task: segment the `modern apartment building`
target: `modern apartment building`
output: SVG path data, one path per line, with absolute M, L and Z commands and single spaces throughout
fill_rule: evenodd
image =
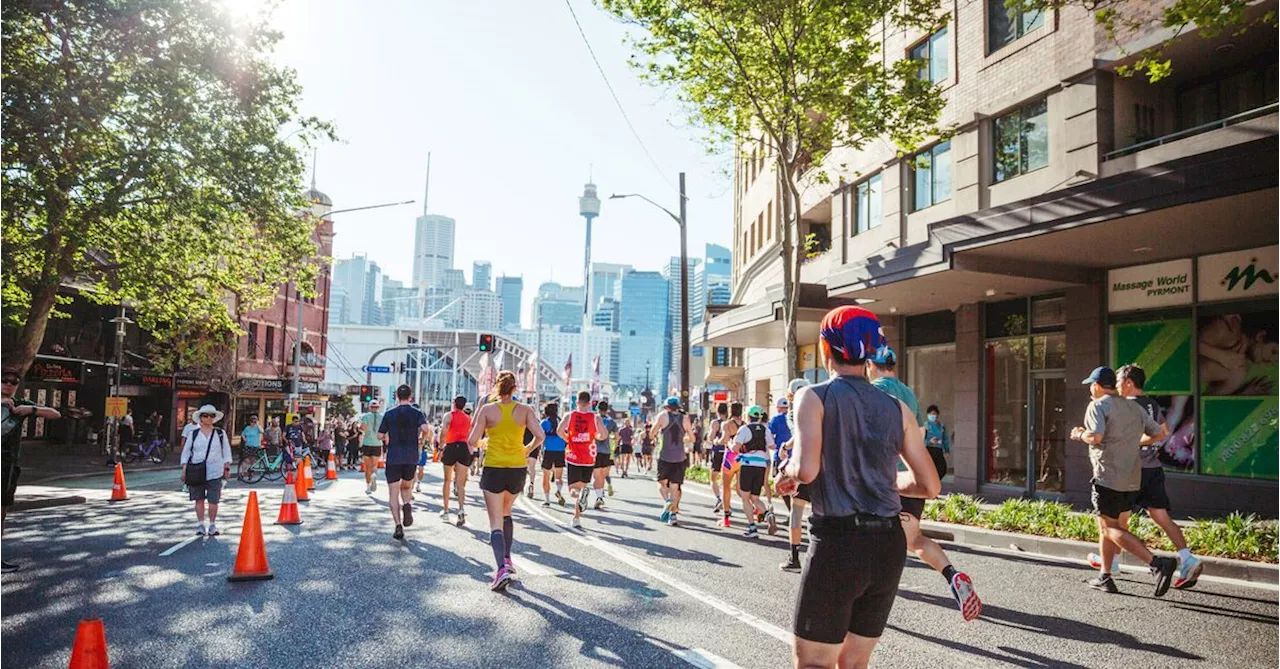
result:
M 649 271 L 633 271 L 625 274 L 620 285 L 618 383 L 627 388 L 642 388 L 646 386 L 664 391 L 670 370 L 669 313 L 668 309 L 669 283 L 661 273 Z
M 492 270 L 492 264 L 487 261 L 475 261 L 473 265 L 472 286 L 473 290 L 486 291 L 491 290 Z
M 991 498 L 1035 496 L 1087 505 L 1091 471 L 1086 448 L 1067 436 L 1081 422 L 1089 394 L 1079 383 L 1096 366 L 1139 362 L 1148 372 L 1147 392 L 1167 407 L 1171 437 L 1160 445 L 1170 493 L 1181 511 L 1201 514 L 1243 510 L 1274 516 L 1277 487 L 1277 88 L 1277 34 L 1270 27 L 1211 37 L 1184 30 L 1165 52 L 1173 61 L 1172 75 L 1156 83 L 1118 73 L 1143 48 L 1171 35 L 1156 27 L 1117 46 L 1102 33 L 1090 12 L 1074 6 L 1038 13 L 1011 13 L 1001 0 L 943 3 L 948 25 L 932 35 L 885 28 L 884 57 L 919 60 L 919 73 L 941 86 L 946 106 L 939 123 L 956 131 L 903 156 L 887 139 L 831 154 L 824 165 L 836 188 L 811 178 L 802 190 L 800 240 L 812 232 L 819 245 L 801 269 L 798 369 L 814 381 L 824 377 L 816 347 L 820 317 L 833 305 L 858 302 L 879 315 L 900 362 L 899 372 L 926 405 L 937 404 L 954 435 L 951 467 L 944 488 Z M 785 391 L 778 221 L 779 190 L 770 156 L 745 144 L 736 166 L 732 308 L 715 314 L 699 331 L 694 344 L 742 349 L 741 359 L 719 371 L 747 402 L 766 405 Z M 1277 10 L 1272 0 L 1249 5 L 1248 14 Z M 1141 3 L 1155 15 L 1167 2 Z
M 521 317 L 523 286 L 523 279 L 519 277 L 499 276 L 496 281 L 495 289 L 502 302 L 502 326 L 507 327 L 519 328 L 521 324 Z
M 682 299 L 681 266 L 680 256 L 672 256 L 662 270 L 662 275 L 668 280 L 668 328 L 669 370 L 679 374 L 683 352 L 681 332 L 682 322 L 681 314 L 684 307 Z M 695 279 L 703 259 L 691 256 L 688 260 L 687 276 L 691 308 L 696 294 Z M 690 316 L 690 326 L 695 322 L 692 310 Z M 677 386 L 679 381 L 677 375 Z
M 442 285 L 445 271 L 453 269 L 456 223 L 455 219 L 441 215 L 429 214 L 425 213 L 416 219 L 414 253 L 413 286 L 422 289 Z
M 384 287 L 384 276 L 378 264 L 370 259 L 364 254 L 356 254 L 351 258 L 337 260 L 334 265 L 333 274 L 333 285 L 342 298 L 329 313 L 329 318 L 332 323 L 379 324 L 382 318 L 382 303 Z

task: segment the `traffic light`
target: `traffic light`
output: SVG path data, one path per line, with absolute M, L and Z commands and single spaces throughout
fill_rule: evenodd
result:
M 363 403 L 370 403 L 374 398 L 374 387 L 370 385 L 360 385 L 360 401 Z
M 479 334 L 477 337 L 477 343 L 479 352 L 493 352 L 495 349 L 495 338 L 493 334 Z

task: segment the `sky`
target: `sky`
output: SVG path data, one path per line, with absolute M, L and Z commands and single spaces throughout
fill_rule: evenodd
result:
M 415 217 L 422 215 L 428 151 L 433 155 L 428 210 L 457 219 L 455 263 L 470 279 L 473 260 L 490 260 L 494 275 L 524 276 L 523 324 L 530 325 L 532 295 L 543 280 L 581 286 L 585 231 L 577 200 L 590 177 L 598 186 L 603 208 L 593 227 L 592 261 L 632 264 L 638 269 L 657 270 L 679 252 L 678 226 L 664 213 L 639 199 L 607 200 L 612 193 L 641 193 L 678 213 L 677 173 L 687 171 L 690 256 L 701 257 L 706 242 L 731 245 L 732 184 L 729 154 L 709 155 L 702 133 L 691 125 L 672 92 L 642 83 L 627 61 L 631 51 L 622 41 L 627 28 L 587 0 L 568 0 L 648 154 L 632 133 L 609 92 L 563 0 L 388 0 L 370 4 L 352 0 L 284 0 L 271 19 L 284 36 L 273 57 L 296 72 L 305 92 L 300 111 L 335 123 L 341 142 L 320 145 L 316 159 L 316 187 L 333 198 L 335 210 L 415 199 L 417 204 L 335 215 L 335 258 L 366 252 L 391 278 L 411 280 Z

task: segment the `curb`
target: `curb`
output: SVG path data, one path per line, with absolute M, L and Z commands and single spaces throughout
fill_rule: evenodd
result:
M 1013 533 L 934 521 L 921 521 L 920 525 L 924 534 L 932 539 L 967 545 L 1006 549 L 1082 561 L 1089 552 L 1097 552 L 1097 544 L 1049 537 Z M 1199 556 L 1204 566 L 1204 575 L 1272 586 L 1280 585 L 1280 565 L 1208 556 Z M 1122 565 L 1139 566 L 1131 555 L 1123 552 Z
M 104 470 L 99 472 L 90 472 L 58 475 L 46 477 L 29 481 L 24 481 L 22 485 L 43 485 L 48 483 L 66 480 L 73 480 L 89 478 L 100 476 L 112 476 L 114 469 L 105 467 Z M 126 470 L 126 476 L 130 471 L 137 472 L 164 471 L 174 471 L 182 469 L 182 465 L 165 465 L 161 466 L 135 470 Z
M 26 501 L 15 501 L 10 510 L 15 511 L 24 511 L 35 510 L 70 505 L 86 503 L 87 499 L 81 496 L 67 496 L 61 497 L 48 498 Z

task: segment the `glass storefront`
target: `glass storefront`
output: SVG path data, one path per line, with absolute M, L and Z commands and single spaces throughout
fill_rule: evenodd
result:
M 935 404 L 939 408 L 941 421 L 947 428 L 954 443 L 953 431 L 955 384 L 955 314 L 951 310 L 906 317 L 905 322 L 905 381 L 916 394 L 921 410 Z M 949 461 L 949 470 L 954 466 Z

